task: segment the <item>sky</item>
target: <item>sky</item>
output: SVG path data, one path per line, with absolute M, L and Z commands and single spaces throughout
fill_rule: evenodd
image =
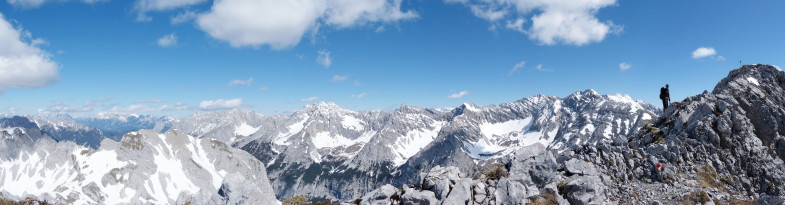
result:
M 785 14 L 785 1 L 765 0 L 758 1 L 676 0 L 651 1 L 610 0 L 158 0 L 7 0 L 0 2 L 0 114 L 64 114 L 88 116 L 100 113 L 130 113 L 187 116 L 194 112 L 246 108 L 265 114 L 286 114 L 316 102 L 333 102 L 347 109 L 360 110 L 392 110 L 403 104 L 428 108 L 451 108 L 466 102 L 482 105 L 506 103 L 540 94 L 565 97 L 574 92 L 592 88 L 602 94 L 627 94 L 636 99 L 660 106 L 658 88 L 670 83 L 672 100 L 679 100 L 712 89 L 717 82 L 742 63 L 785 65 Z

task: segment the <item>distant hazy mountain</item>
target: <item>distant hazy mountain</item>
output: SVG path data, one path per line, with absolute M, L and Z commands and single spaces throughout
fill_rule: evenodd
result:
M 129 132 L 137 131 L 143 129 L 153 130 L 159 132 L 163 132 L 167 130 L 175 123 L 179 121 L 178 119 L 174 117 L 131 114 L 115 113 L 98 113 L 96 116 L 80 117 L 74 119 L 76 122 L 96 128 L 102 131 L 104 135 L 118 142 L 122 136 Z

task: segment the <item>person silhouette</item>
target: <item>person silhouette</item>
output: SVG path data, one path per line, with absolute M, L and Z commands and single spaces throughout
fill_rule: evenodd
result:
M 669 86 L 667 83 L 666 86 L 661 88 L 660 93 L 660 99 L 662 100 L 663 106 L 663 112 L 668 106 L 670 101 L 669 90 Z

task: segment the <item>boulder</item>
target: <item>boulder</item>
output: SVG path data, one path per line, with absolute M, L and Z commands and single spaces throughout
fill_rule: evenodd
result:
M 565 162 L 564 167 L 566 172 L 570 174 L 585 176 L 587 175 L 592 176 L 596 176 L 599 174 L 593 164 L 576 158 L 574 158 Z
M 393 204 L 391 197 L 397 192 L 395 187 L 389 184 L 387 184 L 379 188 L 364 195 L 361 199 L 362 199 L 361 204 L 364 205 L 389 205 Z
M 402 196 L 402 201 L 401 201 L 403 205 L 435 205 L 439 203 L 435 196 L 433 192 L 429 191 L 421 191 L 405 186 L 403 188 L 404 193 Z
M 606 191 L 606 187 L 599 176 L 585 176 L 575 175 L 566 180 L 568 181 L 564 186 L 562 192 L 565 196 L 569 203 L 574 205 L 593 204 L 599 204 L 603 203 L 606 199 L 605 193 Z

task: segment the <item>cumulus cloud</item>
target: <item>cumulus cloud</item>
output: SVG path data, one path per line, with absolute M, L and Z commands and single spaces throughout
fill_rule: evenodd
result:
M 601 22 L 596 16 L 600 9 L 617 4 L 615 0 L 594 0 L 588 1 L 554 0 L 547 1 L 543 0 L 446 0 L 447 3 L 457 3 L 466 5 L 474 15 L 490 22 L 495 26 L 498 22 L 507 19 L 506 28 L 526 34 L 531 39 L 541 44 L 546 45 L 564 44 L 581 46 L 586 44 L 603 41 L 608 34 L 621 32 L 622 28 L 609 21 Z M 531 23 L 527 28 L 523 25 L 527 17 Z
M 321 98 L 314 96 L 310 97 L 300 99 L 301 102 L 310 102 L 319 100 Z
M 231 81 L 228 85 L 229 86 L 239 85 L 243 85 L 250 86 L 252 84 L 253 80 L 252 76 L 251 78 L 247 79 L 248 80 L 244 80 L 236 79 Z
M 470 93 L 468 92 L 470 91 L 464 90 L 462 91 L 461 91 L 457 93 L 452 94 L 448 96 L 447 97 L 447 98 L 454 99 L 461 98 L 466 95 Z
M 256 48 L 263 46 L 269 46 L 273 49 L 278 50 L 293 47 L 299 43 L 303 35 L 309 31 L 316 32 L 320 26 L 330 26 L 338 28 L 344 28 L 373 23 L 386 23 L 415 18 L 417 14 L 412 11 L 401 11 L 402 0 L 291 0 L 284 1 L 278 0 L 216 0 L 209 11 L 199 15 L 196 20 L 198 27 L 212 37 L 227 42 L 234 47 L 241 47 L 248 46 Z
M 228 100 L 222 99 L 203 101 L 197 107 L 201 110 L 214 110 L 229 109 L 238 107 L 243 104 L 243 99 L 239 98 L 234 98 L 236 99 L 230 99 Z
M 317 52 L 318 54 L 316 61 L 318 63 L 326 68 L 328 68 L 330 67 L 332 63 L 332 59 L 329 51 L 323 50 L 321 50 Z
M 714 48 L 710 47 L 700 47 L 698 48 L 692 52 L 692 58 L 694 59 L 698 59 L 707 57 L 711 57 L 713 59 L 721 61 L 725 60 L 726 59 L 722 56 L 716 56 L 717 54 L 716 50 Z
M 0 46 L 0 76 L 0 91 L 10 88 L 36 88 L 45 86 L 57 81 L 59 66 L 57 63 L 50 59 L 50 54 L 37 47 L 31 42 L 26 42 L 25 38 L 30 38 L 30 34 L 19 29 L 14 28 L 4 17 L 0 12 Z
M 157 40 L 157 44 L 161 47 L 169 47 L 177 45 L 178 39 L 178 37 L 173 33 L 171 33 L 163 36 Z
M 507 76 L 511 76 L 516 72 L 524 67 L 526 62 L 524 61 L 522 61 L 513 66 L 513 68 L 508 72 Z
M 357 94 L 352 94 L 351 97 L 354 98 L 362 98 L 366 96 L 368 94 L 364 92 Z
M 618 66 L 621 71 L 625 71 L 631 68 L 632 66 L 632 65 L 625 62 L 623 62 L 618 65 L 620 66 Z
M 348 76 L 346 75 L 334 75 L 331 80 L 332 82 L 336 82 L 348 80 Z

